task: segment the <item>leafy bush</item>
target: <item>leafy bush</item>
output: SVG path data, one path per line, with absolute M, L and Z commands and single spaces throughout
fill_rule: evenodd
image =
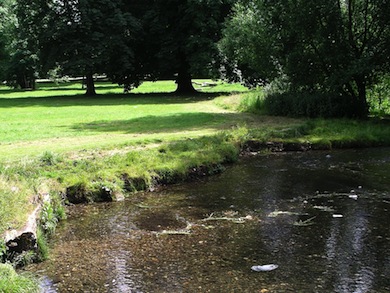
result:
M 390 74 L 381 78 L 378 83 L 371 87 L 368 92 L 368 102 L 370 106 L 370 112 L 376 116 L 381 116 L 390 115 Z
M 354 106 L 349 97 L 335 93 L 305 92 L 285 92 L 281 93 L 270 94 L 265 97 L 264 106 L 268 114 L 279 116 L 304 117 L 308 117 L 312 118 L 317 117 L 327 118 L 336 117 L 354 117 Z

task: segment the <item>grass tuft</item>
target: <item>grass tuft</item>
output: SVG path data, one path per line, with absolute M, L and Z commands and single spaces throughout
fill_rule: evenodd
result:
M 17 274 L 13 267 L 9 264 L 0 264 L 0 292 L 7 293 L 32 293 L 39 292 L 38 282 L 34 279 L 29 276 L 24 275 L 20 274 Z

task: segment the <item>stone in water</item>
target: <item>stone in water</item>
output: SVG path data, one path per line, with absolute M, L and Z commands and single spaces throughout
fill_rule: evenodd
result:
M 259 265 L 253 266 L 250 268 L 254 271 L 259 272 L 263 272 L 270 271 L 274 270 L 278 268 L 278 265 L 274 264 L 269 264 L 265 265 Z

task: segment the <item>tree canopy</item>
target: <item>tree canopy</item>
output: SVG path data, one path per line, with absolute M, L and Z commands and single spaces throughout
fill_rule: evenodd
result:
M 175 78 L 178 85 L 178 92 L 194 91 L 191 81 L 191 76 L 215 76 L 219 69 L 220 59 L 217 43 L 221 36 L 221 26 L 231 7 L 231 0 L 181 0 L 148 0 L 144 1 L 80 0 L 67 1 L 63 0 L 36 1 L 18 0 L 2 0 L 9 2 L 17 21 L 15 27 L 13 45 L 7 63 L 9 74 L 7 78 L 15 81 L 21 87 L 29 87 L 18 80 L 23 79 L 31 85 L 38 74 L 43 75 L 51 68 L 60 68 L 60 74 L 86 76 L 87 94 L 95 94 L 92 75 L 98 73 L 107 75 L 112 81 L 123 85 L 128 89 L 137 87 L 144 79 Z M 6 46 L 3 39 L 0 43 L 0 54 L 4 55 Z
M 292 101 L 301 108 L 302 115 L 342 115 L 364 117 L 368 115 L 367 89 L 390 70 L 390 0 L 204 0 L 137 0 L 131 1 L 93 0 L 0 0 L 0 15 L 3 21 L 0 25 L 0 77 L 20 87 L 34 88 L 35 77 L 44 77 L 50 69 L 59 68 L 60 74 L 86 76 L 87 94 L 95 94 L 93 74 L 105 74 L 109 79 L 130 89 L 138 86 L 145 80 L 176 79 L 178 93 L 194 92 L 191 81 L 192 77 L 222 77 L 232 81 L 239 81 L 249 86 L 278 84 L 274 104 L 281 105 Z M 311 106 L 298 97 L 310 98 Z M 279 97 L 293 96 L 280 102 Z M 283 109 L 294 108 L 287 105 Z M 309 108 L 318 108 L 311 112 Z
M 178 85 L 177 92 L 194 92 L 191 81 L 192 76 L 205 77 L 217 76 L 220 62 L 220 56 L 217 44 L 221 37 L 221 30 L 223 23 L 231 8 L 233 1 L 223 0 L 216 1 L 208 0 L 150 0 L 148 1 L 135 1 L 127 6 L 128 11 L 135 15 L 142 22 L 142 31 L 136 44 L 134 44 L 137 60 L 141 60 L 141 65 L 138 72 L 145 77 L 151 79 L 164 78 L 175 79 Z
M 48 69 L 59 64 L 64 74 L 77 75 L 86 75 L 87 95 L 95 95 L 93 79 L 95 73 L 106 74 L 114 78 L 119 72 L 132 70 L 134 57 L 131 44 L 134 40 L 137 29 L 137 21 L 128 13 L 124 12 L 122 1 L 100 0 L 84 0 L 74 1 L 56 0 L 50 3 L 45 1 L 41 2 L 40 10 L 45 11 L 46 23 L 42 26 L 38 36 L 40 43 L 42 63 Z
M 276 77 L 285 77 L 288 82 L 284 90 L 296 92 L 319 92 L 342 97 L 347 100 L 356 117 L 365 117 L 368 113 L 366 95 L 367 87 L 376 81 L 376 78 L 389 70 L 390 28 L 390 2 L 386 0 L 321 0 L 317 1 L 291 0 L 255 0 L 251 1 L 242 1 L 235 7 L 235 12 L 227 24 L 221 47 L 233 65 L 240 69 L 245 81 L 252 84 L 268 82 Z

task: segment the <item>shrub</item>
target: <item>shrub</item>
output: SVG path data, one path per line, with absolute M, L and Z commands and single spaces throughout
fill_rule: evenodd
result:
M 300 117 L 308 117 L 312 118 L 317 117 L 327 118 L 336 117 L 354 117 L 354 105 L 349 97 L 330 92 L 329 93 L 311 92 L 290 92 L 278 93 L 270 94 L 265 97 L 264 104 L 265 109 L 269 115 Z
M 386 75 L 379 80 L 379 82 L 370 88 L 367 93 L 368 95 L 368 102 L 370 106 L 370 112 L 377 116 L 381 116 L 390 115 L 390 75 Z

